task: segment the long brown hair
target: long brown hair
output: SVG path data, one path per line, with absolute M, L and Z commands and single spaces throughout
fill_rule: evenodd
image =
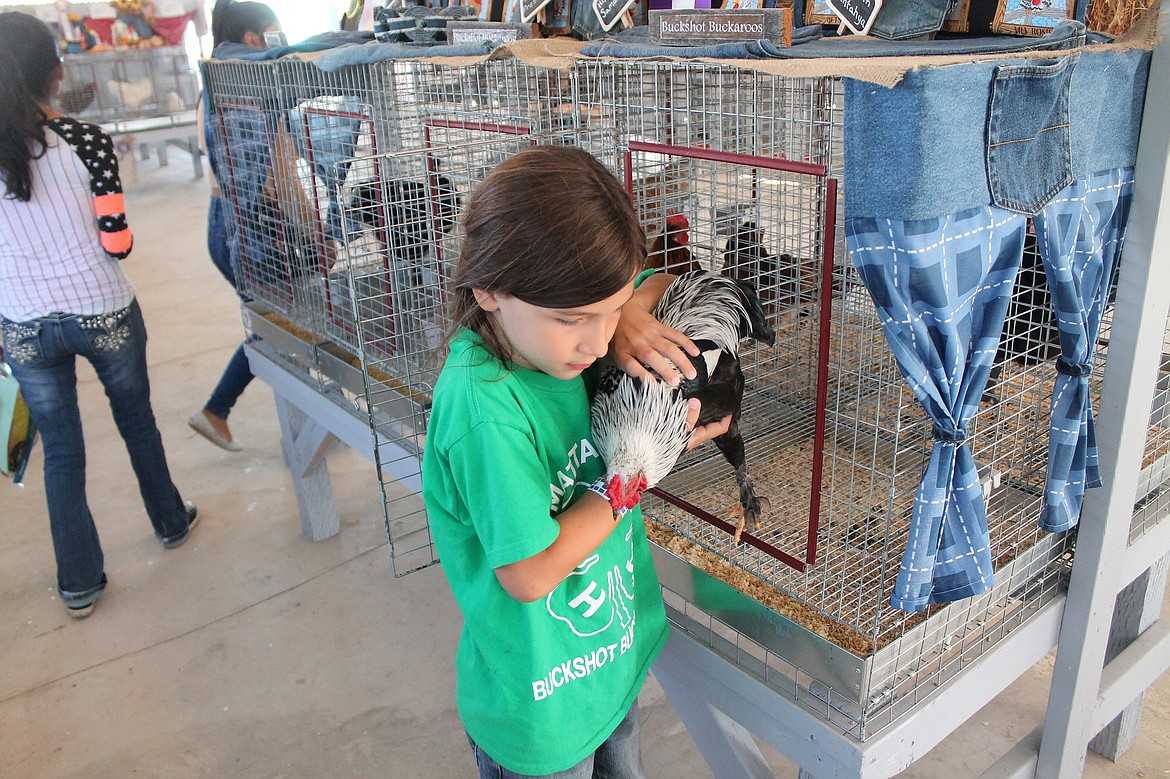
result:
M 6 190 L 5 197 L 28 202 L 32 196 L 32 161 L 45 153 L 44 130 L 40 123 L 45 117 L 38 103 L 48 101 L 51 95 L 53 74 L 60 61 L 55 37 L 47 25 L 31 15 L 17 12 L 0 12 L 0 171 Z
M 463 215 L 465 236 L 453 283 L 454 299 L 451 314 L 452 331 L 465 326 L 481 335 L 487 348 L 507 364 L 512 351 L 503 332 L 473 298 L 472 288 L 510 295 L 529 304 L 547 308 L 574 308 L 602 300 L 619 292 L 645 264 L 645 238 L 629 195 L 608 168 L 586 151 L 570 146 L 537 146 L 518 153 L 492 169 L 470 197 Z

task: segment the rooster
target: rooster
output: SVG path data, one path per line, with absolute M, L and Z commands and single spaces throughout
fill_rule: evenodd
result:
M 682 213 L 670 213 L 665 220 L 663 231 L 655 238 L 647 251 L 646 267 L 681 275 L 701 268 L 688 247 L 689 239 L 689 220 Z
M 728 238 L 724 248 L 722 269 L 728 276 L 761 286 L 761 304 L 768 320 L 773 321 L 777 311 L 781 310 L 780 325 L 788 325 L 804 313 L 810 303 L 816 301 L 819 272 L 816 264 L 796 259 L 787 253 L 776 255 L 764 245 L 763 231 L 755 222 L 748 220 L 739 224 L 735 233 Z
M 609 365 L 603 373 L 590 411 L 594 443 L 608 467 L 605 476 L 606 497 L 615 512 L 635 506 L 645 490 L 657 485 L 670 471 L 686 447 L 691 431 L 687 425 L 687 400 L 693 396 L 701 400 L 699 426 L 731 416 L 728 431 L 713 440 L 735 471 L 742 509 L 735 536 L 736 543 L 747 521 L 759 528 L 761 508 L 746 466 L 744 444 L 738 425 L 744 391 L 744 375 L 738 361 L 740 341 L 749 337 L 772 346 L 776 335 L 766 321 L 754 289 L 748 284 L 709 271 L 693 271 L 674 280 L 652 312 L 658 320 L 685 333 L 700 348 L 700 354 L 690 359 L 698 375 L 672 388 L 663 382 L 642 382 Z

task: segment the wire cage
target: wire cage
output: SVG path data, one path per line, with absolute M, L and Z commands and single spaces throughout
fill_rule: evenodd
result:
M 486 134 L 542 134 L 587 125 L 577 96 L 575 72 L 536 67 L 515 59 L 504 59 L 462 67 L 453 67 L 421 60 L 403 64 L 410 69 L 418 110 L 427 128 L 444 128 L 450 131 L 462 131 L 468 141 Z
M 1170 481 L 1170 321 L 1168 321 L 1162 347 L 1162 353 L 1152 400 L 1150 420 L 1143 455 L 1142 467 L 1130 531 L 1129 542 L 1131 546 L 1170 516 L 1170 490 L 1166 489 Z M 1107 341 L 1108 330 L 1101 337 Z
M 343 223 L 341 197 L 362 197 L 362 182 L 372 176 L 363 160 L 378 154 L 422 146 L 412 92 L 392 61 L 326 72 L 303 60 L 287 58 L 260 62 L 212 61 L 203 63 L 217 150 L 212 153 L 226 202 L 238 279 L 243 292 L 304 330 L 357 350 L 352 317 L 339 269 L 351 262 L 346 233 L 355 231 Z
M 191 64 L 189 56 L 183 46 L 165 46 L 153 48 L 103 51 L 64 55 L 64 79 L 55 101 L 63 113 L 97 124 L 112 125 L 139 119 L 163 119 L 173 123 L 192 122 L 199 95 L 198 76 Z
M 911 615 L 887 604 L 907 537 L 915 490 L 930 456 L 931 424 L 909 390 L 886 343 L 874 306 L 844 252 L 840 200 L 844 100 L 838 79 L 785 78 L 724 65 L 688 62 L 595 62 L 582 65 L 577 84 L 584 114 L 609 117 L 623 141 L 626 180 L 651 240 L 648 262 L 674 272 L 700 266 L 752 282 L 777 333 L 775 347 L 747 346 L 740 358 L 748 381 L 741 421 L 750 473 L 767 506 L 761 527 L 736 534 L 737 491 L 731 468 L 712 447 L 688 454 L 643 504 L 654 541 L 673 554 L 659 556 L 660 570 L 675 623 L 860 739 L 872 737 L 1056 595 L 1066 580 L 1073 535 L 1047 536 L 1035 524 L 1042 505 L 1054 335 L 1046 283 L 1034 240 L 1028 242 L 1000 353 L 970 440 L 985 488 L 998 586 L 981 596 Z M 678 557 L 710 574 L 701 584 Z

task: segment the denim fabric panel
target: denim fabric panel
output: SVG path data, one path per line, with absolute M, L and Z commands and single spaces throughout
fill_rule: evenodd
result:
M 909 71 L 898 85 L 891 89 L 852 79 L 845 79 L 844 156 L 844 195 L 847 216 L 919 220 L 990 204 L 983 155 L 988 86 L 992 65 L 975 64 Z
M 890 603 L 897 609 L 920 610 L 931 604 L 979 594 L 994 584 L 986 515 L 976 464 L 965 442 L 968 424 L 977 411 L 997 349 L 1023 248 L 1024 216 L 987 206 L 938 218 L 907 221 L 846 218 L 846 237 L 849 253 L 878 310 L 885 335 L 903 377 L 934 423 L 934 443 L 929 464 L 918 487 L 910 521 L 910 534 Z
M 1037 243 L 1043 261 L 1057 321 L 1061 345 L 1052 397 L 1045 505 L 1040 518 L 1040 527 L 1053 533 L 1069 529 L 1078 523 L 1085 488 L 1100 485 L 1089 378 L 1100 324 L 1109 297 L 1115 267 L 1123 245 L 1133 193 L 1133 168 L 1105 171 L 1075 183 L 1053 200 L 1035 220 Z
M 1118 51 L 1087 51 L 1080 54 L 1073 74 L 1070 94 L 1071 142 L 1074 178 L 1080 180 L 1102 171 L 1134 166 L 1150 61 L 1150 52 L 1139 50 Z
M 885 0 L 868 34 L 881 38 L 893 40 L 909 38 L 938 31 L 941 27 L 949 5 L 949 0 Z
M 1060 191 L 1072 182 L 1069 95 L 1074 59 L 1066 57 L 1050 63 L 999 66 L 994 69 L 987 125 L 986 156 L 987 176 L 993 205 L 1029 215 L 1035 214 Z

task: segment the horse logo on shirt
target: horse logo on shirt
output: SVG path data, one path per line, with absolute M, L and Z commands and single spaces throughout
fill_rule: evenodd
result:
M 600 558 L 597 553 L 585 559 L 546 599 L 546 607 L 550 615 L 567 624 L 574 634 L 581 637 L 595 636 L 609 629 L 617 621 L 624 630 L 633 622 L 634 581 L 632 536 L 633 528 L 632 523 L 625 534 L 626 549 L 630 550 L 623 564 L 614 564 L 609 570 L 600 567 Z

